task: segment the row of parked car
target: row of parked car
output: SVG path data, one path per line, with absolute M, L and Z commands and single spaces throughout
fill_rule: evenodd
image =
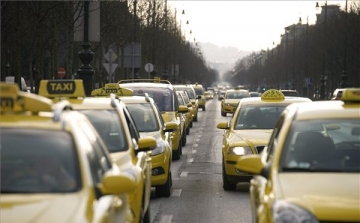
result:
M 72 222 L 150 222 L 150 205 L 151 188 L 155 187 L 156 196 L 169 197 L 172 184 L 171 167 L 172 161 L 180 159 L 182 154 L 182 148 L 186 143 L 186 136 L 190 131 L 193 122 L 198 120 L 198 107 L 205 109 L 205 100 L 203 95 L 194 90 L 202 85 L 173 85 L 169 82 L 155 78 L 151 80 L 123 80 L 118 83 L 110 83 L 101 88 L 93 90 L 90 96 L 86 96 L 82 80 L 44 80 L 40 82 L 39 95 L 20 91 L 16 84 L 8 83 L 0 83 L 1 112 L 2 117 L 0 123 L 2 144 L 1 165 L 1 222 L 27 222 L 30 218 L 42 222 L 56 222 L 60 218 Z

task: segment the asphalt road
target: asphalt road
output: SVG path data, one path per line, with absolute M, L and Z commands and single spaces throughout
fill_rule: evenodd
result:
M 218 122 L 230 120 L 231 116 L 229 113 L 226 117 L 222 117 L 220 111 L 220 102 L 215 98 L 206 103 L 206 111 L 199 110 L 198 115 L 198 122 L 194 122 L 189 135 L 187 135 L 187 143 L 183 150 L 183 154 L 180 160 L 173 161 L 172 166 L 172 171 L 173 183 L 171 196 L 167 198 L 156 198 L 153 190 L 150 206 L 152 223 L 230 223 L 234 222 L 241 223 L 246 223 L 251 222 L 251 212 L 249 198 L 249 183 L 238 184 L 236 191 L 224 191 L 222 187 L 221 150 L 223 130 L 216 128 Z

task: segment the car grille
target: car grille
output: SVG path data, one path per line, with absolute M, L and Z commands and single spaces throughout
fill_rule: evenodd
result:
M 263 150 L 265 146 L 255 146 L 257 153 L 260 154 L 262 150 Z

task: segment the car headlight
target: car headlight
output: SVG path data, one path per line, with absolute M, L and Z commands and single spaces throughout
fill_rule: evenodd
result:
M 313 215 L 313 214 L 306 210 L 301 207 L 283 200 L 280 200 L 275 202 L 272 208 L 272 214 L 273 222 L 278 223 L 319 223 L 319 221 Z
M 253 154 L 251 147 L 230 147 L 228 151 L 228 154 L 237 155 L 246 155 Z
M 164 152 L 164 145 L 163 141 L 157 141 L 157 146 L 154 150 L 153 148 L 151 155 L 156 155 L 160 154 Z

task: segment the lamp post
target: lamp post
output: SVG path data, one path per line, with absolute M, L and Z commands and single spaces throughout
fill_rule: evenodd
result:
M 94 54 L 95 53 L 91 51 L 90 47 L 91 45 L 89 41 L 89 5 L 90 1 L 85 1 L 84 4 L 84 40 L 82 45 L 83 49 L 78 54 L 79 57 L 82 63 L 82 64 L 78 70 L 79 77 L 83 80 L 86 96 L 90 96 L 91 94 L 92 88 L 93 82 L 92 84 L 92 79 L 94 72 L 94 70 L 90 64 L 93 58 Z
M 286 34 L 286 38 L 285 53 L 285 81 L 286 81 L 285 85 L 285 89 L 288 90 L 288 64 L 287 58 L 288 56 L 288 37 L 289 29 L 287 26 L 285 30 Z
M 321 85 L 320 86 L 320 100 L 325 100 L 325 88 L 326 84 L 325 73 L 325 69 L 326 53 L 325 53 L 327 45 L 326 36 L 326 31 L 327 13 L 327 0 L 325 2 L 325 7 L 324 24 L 324 31 L 323 35 L 324 41 L 323 58 L 323 62 L 322 73 L 320 80 Z M 316 3 L 316 7 L 318 10 L 319 6 L 319 4 L 317 1 Z
M 341 82 L 340 84 L 341 88 L 346 88 L 347 86 L 347 80 L 348 78 L 346 70 L 348 69 L 346 69 L 347 51 L 347 25 L 348 27 L 347 20 L 347 0 L 346 0 L 345 9 L 345 21 L 344 44 L 344 60 L 343 69 L 341 77 Z

